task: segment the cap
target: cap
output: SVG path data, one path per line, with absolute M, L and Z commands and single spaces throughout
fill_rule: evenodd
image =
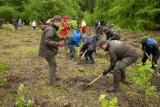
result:
M 56 21 L 61 22 L 62 21 L 62 17 L 58 15 L 56 15 L 51 19 L 53 22 Z

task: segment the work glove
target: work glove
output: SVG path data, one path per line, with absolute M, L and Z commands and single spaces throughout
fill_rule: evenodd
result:
M 108 73 L 110 72 L 108 70 L 104 70 L 103 75 L 103 76 L 107 74 Z
M 152 65 L 157 66 L 156 64 L 158 64 L 156 62 L 152 62 Z
M 66 43 L 63 41 L 58 42 L 60 43 L 60 46 L 64 46 Z
M 83 54 L 83 52 L 81 50 L 79 54 L 81 57 Z

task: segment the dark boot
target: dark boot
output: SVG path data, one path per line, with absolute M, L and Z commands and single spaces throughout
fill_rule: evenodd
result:
M 115 92 L 120 90 L 120 89 L 118 84 L 114 84 L 114 86 L 109 88 L 108 90 L 107 88 L 107 92 Z
M 128 84 L 132 84 L 132 82 L 130 80 L 126 79 L 121 81 L 123 82 L 121 83 Z
M 95 63 L 94 59 L 91 59 L 90 62 L 90 64 L 94 64 Z
M 85 60 L 85 65 L 88 66 L 89 64 L 89 60 Z

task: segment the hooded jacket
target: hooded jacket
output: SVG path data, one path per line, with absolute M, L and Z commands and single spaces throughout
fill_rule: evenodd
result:
M 115 67 L 117 62 L 119 61 L 123 61 L 127 64 L 133 63 L 134 61 L 138 59 L 139 55 L 135 48 L 133 46 L 126 44 L 123 42 L 116 40 L 112 40 L 114 41 L 109 41 L 107 46 L 106 51 L 108 51 L 110 58 L 110 65 L 107 70 L 109 72 Z
M 79 42 L 81 37 L 80 34 L 81 33 L 77 30 L 75 30 L 73 31 L 74 39 L 76 46 L 80 47 L 78 46 L 80 46 Z
M 107 37 L 106 39 L 109 40 L 120 40 L 120 36 L 116 30 L 117 29 L 112 28 L 108 28 L 107 32 L 105 33 Z
M 152 53 L 155 57 L 156 55 L 155 60 L 157 60 L 159 58 L 160 54 L 159 48 L 155 40 L 154 39 L 150 39 L 144 38 L 144 40 L 143 38 L 141 42 L 142 44 L 142 50 L 148 53 Z M 151 48 L 150 45 L 154 46 Z
M 85 52 L 86 48 L 88 51 L 95 51 L 96 49 L 96 42 L 94 38 L 92 37 L 87 37 L 84 39 L 84 43 L 81 49 L 82 52 Z
M 60 45 L 59 43 L 60 39 L 57 35 L 56 31 L 58 30 L 58 27 L 54 25 L 46 25 L 42 27 L 43 33 L 42 33 L 40 45 L 39 50 L 39 56 L 44 57 L 50 57 L 57 54 L 58 52 L 58 46 Z

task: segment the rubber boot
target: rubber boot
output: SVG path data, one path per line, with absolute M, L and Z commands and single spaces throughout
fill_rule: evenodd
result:
M 89 61 L 87 60 L 85 60 L 85 65 L 88 66 L 89 65 Z
M 94 64 L 95 63 L 94 59 L 91 59 L 90 62 L 90 64 Z
M 107 88 L 107 92 L 115 92 L 120 90 L 119 85 L 120 84 L 115 84 L 114 82 L 114 86 L 109 88 L 108 90 Z

